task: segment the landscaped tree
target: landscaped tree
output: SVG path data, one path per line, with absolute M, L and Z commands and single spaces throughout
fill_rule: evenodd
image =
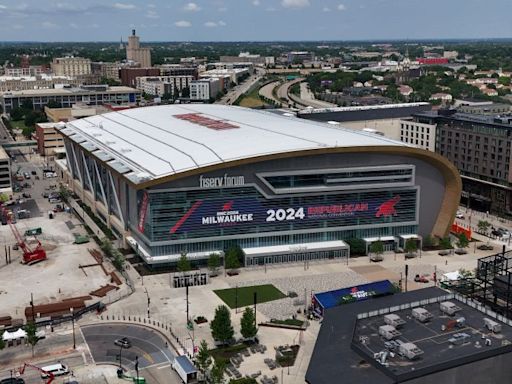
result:
M 208 261 L 208 268 L 210 271 L 212 275 L 217 275 L 218 268 L 220 267 L 220 258 L 219 254 L 215 253 L 211 253 L 209 256 Z
M 384 252 L 384 246 L 382 241 L 380 240 L 373 242 L 370 247 L 370 252 L 376 255 L 382 255 Z
M 177 270 L 180 272 L 186 272 L 191 270 L 191 265 L 186 253 L 182 253 L 177 263 Z
M 491 225 L 488 221 L 484 220 L 479 220 L 478 225 L 477 223 L 478 229 L 478 231 L 481 233 L 486 234 Z
M 461 233 L 458 237 L 457 243 L 457 247 L 462 249 L 467 247 L 469 245 L 469 241 L 465 234 L 466 233 Z
M 228 249 L 225 253 L 225 268 L 228 269 L 236 269 L 240 267 L 240 258 L 242 258 L 243 260 L 244 254 L 240 247 L 234 246 Z
M 224 383 L 224 379 L 225 365 L 224 361 L 219 361 L 221 362 L 215 362 L 215 363 L 211 371 L 210 378 L 212 384 L 220 384 Z
M 230 317 L 230 311 L 225 305 L 221 305 L 216 308 L 215 315 L 214 319 L 211 321 L 210 326 L 212 334 L 213 339 L 222 343 L 226 344 L 233 338 L 234 332 Z
M 208 348 L 208 343 L 204 340 L 202 340 L 199 347 L 198 352 L 195 357 L 196 363 L 199 369 L 202 372 L 203 376 L 210 366 L 212 361 Z
M 3 339 L 4 330 L 0 330 L 0 350 L 4 349 L 5 347 L 5 343 Z
M 31 345 L 32 351 L 32 357 L 34 357 L 34 348 L 37 343 L 39 340 L 38 336 L 36 335 L 37 331 L 37 328 L 34 322 L 28 322 L 24 327 L 24 331 L 26 332 L 27 336 L 27 342 Z
M 22 108 L 18 107 L 16 108 L 14 108 L 10 113 L 11 120 L 16 121 L 22 120 L 24 116 L 24 111 Z
M 434 239 L 431 235 L 427 235 L 423 240 L 423 248 L 427 248 L 431 247 L 435 245 Z
M 411 239 L 407 239 L 405 245 L 405 252 L 408 253 L 414 253 L 418 250 L 417 241 L 416 239 L 410 238 Z
M 350 252 L 351 256 L 356 255 L 357 257 L 357 255 L 361 256 L 366 254 L 366 245 L 364 241 L 364 240 L 357 238 L 350 238 L 352 239 L 347 239 L 346 242 L 350 247 Z
M 440 238 L 439 244 L 442 249 L 452 249 L 452 246 L 451 241 L 449 237 L 445 237 L 441 239 Z
M 241 328 L 240 332 L 245 339 L 254 338 L 258 332 L 255 322 L 255 317 L 254 310 L 250 307 L 246 307 L 242 316 L 241 321 Z

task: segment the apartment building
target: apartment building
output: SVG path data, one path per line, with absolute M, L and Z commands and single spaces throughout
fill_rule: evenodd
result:
M 176 90 L 180 95 L 184 88 L 190 88 L 190 83 L 194 80 L 194 76 L 158 76 L 154 77 L 136 77 L 136 88 L 150 95 L 157 96 L 162 96 L 166 94 L 171 94 L 174 98 Z

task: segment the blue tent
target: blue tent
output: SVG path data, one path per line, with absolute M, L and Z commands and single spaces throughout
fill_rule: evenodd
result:
M 394 293 L 395 289 L 392 283 L 388 279 L 376 282 L 330 291 L 314 294 L 312 301 L 313 303 L 314 310 L 321 315 L 323 315 L 325 309 L 331 308 L 346 303 L 365 300 L 375 297 L 392 294 Z

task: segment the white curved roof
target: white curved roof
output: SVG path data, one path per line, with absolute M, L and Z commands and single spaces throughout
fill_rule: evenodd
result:
M 240 159 L 293 151 L 308 150 L 331 147 L 378 146 L 388 145 L 405 146 L 406 144 L 377 135 L 297 118 L 284 116 L 259 110 L 213 104 L 175 104 L 131 109 L 94 116 L 68 122 L 60 131 L 136 183 L 175 174 L 197 168 Z M 228 122 L 228 129 L 217 129 Z

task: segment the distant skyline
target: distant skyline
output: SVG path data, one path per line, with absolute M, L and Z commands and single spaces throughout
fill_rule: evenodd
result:
M 157 41 L 275 41 L 320 40 L 392 40 L 512 38 L 512 24 L 509 19 L 512 9 L 512 0 L 198 0 L 192 1 L 166 0 L 0 0 L 0 41 L 119 41 L 122 37 L 124 42 L 134 27 L 142 42 Z

